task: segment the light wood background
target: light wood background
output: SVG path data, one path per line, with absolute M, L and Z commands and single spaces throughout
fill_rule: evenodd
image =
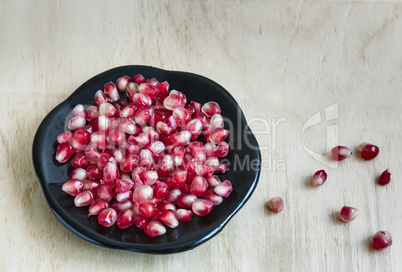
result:
M 318 0 L 312 1 L 88 1 L 12 1 L 0 0 L 0 208 L 0 271 L 402 271 L 401 129 L 402 121 L 402 1 L 340 1 Z M 240 104 L 257 135 L 260 145 L 267 148 L 262 152 L 265 165 L 256 192 L 245 206 L 215 238 L 191 251 L 173 255 L 157 256 L 105 249 L 85 242 L 68 231 L 57 221 L 48 208 L 32 166 L 31 151 L 34 134 L 41 121 L 51 109 L 68 97 L 77 87 L 89 78 L 108 69 L 125 64 L 140 64 L 201 74 L 214 80 L 230 91 Z M 302 125 L 317 112 L 322 112 L 322 123 L 304 131 L 304 144 L 318 154 L 325 154 L 327 138 L 354 149 L 364 140 L 380 146 L 380 154 L 374 161 L 363 161 L 355 155 L 334 169 L 311 157 L 303 147 Z M 393 247 L 381 252 L 373 250 L 370 241 L 373 234 L 382 229 L 388 230 L 393 236 Z M 356 220 L 348 224 L 339 223 L 337 214 L 343 205 L 353 205 L 361 211 Z M 281 215 L 268 212 L 264 204 L 275 195 L 281 195 L 287 203 Z M 320 169 L 326 169 L 329 177 L 325 185 L 314 189 L 308 185 L 311 174 Z M 377 176 L 388 167 L 392 173 L 392 183 L 384 188 L 376 183 Z M 324 108 L 337 103 L 339 119 L 325 122 Z M 329 125 L 338 125 L 338 135 L 325 133 Z M 279 122 L 274 132 L 274 122 Z

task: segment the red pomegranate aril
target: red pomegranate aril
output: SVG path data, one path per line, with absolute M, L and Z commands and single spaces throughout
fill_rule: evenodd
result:
M 193 213 L 193 211 L 192 210 L 184 209 L 177 209 L 176 213 L 177 219 L 183 222 L 188 222 L 192 219 Z
M 149 218 L 153 216 L 157 213 L 157 209 L 156 209 L 155 205 L 148 202 L 142 202 L 144 203 L 140 203 L 138 208 L 141 215 L 146 218 Z
M 140 83 L 138 87 L 138 91 L 142 94 L 147 96 L 152 99 L 153 99 L 158 95 L 159 91 L 159 89 L 158 88 L 154 86 L 149 83 Z
M 96 147 L 90 144 L 88 144 L 84 152 L 84 153 L 87 158 L 89 163 L 96 164 L 97 164 L 98 158 L 99 158 L 101 154 Z M 95 131 L 94 135 L 96 133 Z M 92 138 L 91 139 L 92 141 Z
M 229 147 L 228 143 L 225 142 L 221 142 L 218 146 L 216 150 L 216 156 L 221 157 L 226 157 L 229 151 Z
M 164 98 L 166 98 L 169 92 L 169 87 L 170 87 L 168 83 L 168 82 L 164 81 L 165 82 L 160 83 L 158 87 L 159 91 L 159 97 Z
M 124 172 L 132 172 L 139 164 L 138 156 L 134 155 L 128 155 L 120 161 L 120 170 Z
M 154 220 L 145 224 L 144 229 L 145 232 L 148 236 L 153 237 L 159 236 L 165 234 L 166 232 L 166 228 L 158 221 Z
M 210 189 L 205 193 L 204 198 L 213 202 L 215 206 L 216 206 L 222 203 L 223 201 L 223 197 L 216 194 L 213 189 Z
M 191 120 L 191 116 L 189 111 L 186 108 L 182 107 L 176 107 L 173 111 L 173 117 L 174 117 L 176 122 L 179 127 L 185 127 L 187 123 Z
M 83 191 L 88 190 L 89 190 L 93 193 L 95 193 L 98 186 L 100 185 L 98 181 L 94 180 L 86 180 L 84 183 Z
M 219 195 L 225 198 L 227 198 L 233 190 L 231 182 L 229 180 L 225 180 L 214 188 L 214 192 Z
M 187 180 L 187 171 L 177 170 L 174 172 L 173 172 L 171 180 L 171 183 L 173 187 L 178 188 L 178 189 L 183 187 Z
M 75 179 L 81 180 L 82 181 L 86 180 L 87 176 L 86 170 L 82 168 L 78 168 L 74 169 L 70 174 L 69 177 L 70 180 Z
M 134 223 L 134 219 L 135 215 L 133 210 L 128 209 L 128 210 L 123 211 L 118 214 L 116 221 L 117 226 L 121 229 L 124 229 L 129 227 L 133 225 Z
M 99 131 L 95 132 L 91 135 L 90 140 L 91 144 L 96 147 L 101 149 L 105 149 L 108 145 L 109 144 L 109 140 L 107 136 L 104 132 L 97 132 Z
M 186 126 L 185 129 L 191 133 L 191 140 L 195 140 L 198 138 L 202 131 L 203 127 L 203 125 L 201 121 L 197 119 L 192 119 L 194 120 L 189 121 Z
M 146 146 L 149 142 L 149 138 L 147 134 L 143 133 L 138 134 L 140 135 L 134 136 L 132 135 L 127 138 L 127 143 L 131 145 L 137 145 L 142 148 L 142 147 Z
M 176 146 L 178 145 L 181 146 L 185 146 L 189 144 L 191 139 L 191 133 L 188 131 L 181 131 L 170 135 L 172 143 Z
M 206 179 L 209 185 L 209 187 L 214 188 L 221 183 L 221 181 L 218 176 L 214 175 L 207 177 Z
M 192 207 L 192 211 L 196 214 L 200 216 L 204 216 L 210 214 L 214 207 L 214 203 L 212 201 L 205 199 L 197 199 L 193 202 Z
M 158 179 L 158 175 L 156 171 L 152 171 L 146 170 L 148 171 L 144 171 L 139 175 L 141 179 L 144 183 L 145 184 L 149 185 L 153 185 Z
M 274 197 L 269 200 L 268 205 L 271 210 L 276 213 L 280 213 L 283 210 L 284 206 L 284 202 L 282 198 L 278 196 L 276 197 Z
M 187 101 L 186 96 L 182 93 L 175 90 L 171 90 L 169 94 L 165 99 L 163 103 L 164 106 L 169 110 L 173 110 L 178 107 L 183 107 L 186 105 Z
M 216 171 L 219 167 L 220 166 L 219 161 L 220 160 L 216 157 L 209 157 L 205 162 L 206 165 L 212 168 L 212 169 Z
M 390 169 L 388 169 L 384 171 L 381 175 L 379 179 L 379 184 L 382 185 L 386 185 L 390 183 L 391 179 L 391 174 L 389 170 Z
M 136 111 L 135 116 L 135 122 L 140 125 L 144 125 L 147 123 L 149 123 L 151 119 L 154 114 L 154 112 L 153 108 L 146 106 L 142 106 Z
M 116 222 L 117 216 L 117 212 L 112 208 L 105 208 L 98 216 L 98 222 L 105 227 L 110 227 Z
M 190 193 L 182 193 L 182 194 L 178 196 L 177 201 L 177 205 L 181 207 L 182 208 L 186 209 L 190 209 L 191 208 L 194 201 L 198 199 L 197 196 L 194 195 Z
M 146 81 L 143 75 L 141 74 L 136 74 L 133 78 L 133 82 L 134 82 L 138 84 L 144 83 Z
M 162 155 L 165 149 L 165 145 L 160 141 L 153 141 L 149 147 L 148 146 L 149 150 L 154 154 L 152 155 L 158 156 Z
M 67 162 L 74 153 L 74 151 L 72 147 L 69 143 L 62 143 L 57 146 L 55 158 L 59 163 L 63 163 Z
M 116 180 L 116 188 L 118 192 L 123 193 L 128 191 L 132 189 L 134 185 L 133 181 L 131 179 L 125 178 L 121 178 Z
M 94 165 L 90 165 L 85 169 L 87 173 L 87 178 L 92 179 L 98 179 L 102 178 L 102 170 L 96 166 Z
M 364 141 L 361 145 L 360 143 L 359 150 L 360 152 L 362 157 L 366 160 L 371 160 L 375 158 L 379 154 L 379 150 L 378 146 L 373 145 L 365 142 Z
M 86 120 L 84 116 L 79 115 L 71 118 L 71 119 L 68 123 L 68 128 L 73 131 L 84 127 L 86 123 Z
M 171 190 L 170 190 L 167 197 L 166 196 L 166 200 L 172 203 L 176 203 L 178 198 L 182 193 L 179 189 L 175 188 Z
M 73 133 L 72 138 L 71 145 L 76 149 L 83 149 L 89 143 L 90 139 L 90 133 L 87 131 L 83 129 L 78 129 Z
M 115 162 L 108 162 L 103 170 L 103 179 L 104 183 L 110 185 L 114 185 L 115 182 L 119 175 L 119 173 L 117 165 Z
M 105 184 L 102 184 L 98 186 L 96 195 L 96 199 L 103 199 L 108 202 L 110 202 L 113 197 L 113 193 L 112 189 L 109 185 Z
M 392 238 L 389 232 L 383 230 L 376 233 L 373 237 L 373 243 L 374 247 L 378 250 L 381 250 L 386 248 L 392 245 Z
M 146 218 L 140 215 L 134 215 L 134 218 L 133 219 L 135 224 L 138 228 L 143 229 L 146 224 L 147 223 L 149 219 Z
M 76 196 L 77 195 L 81 192 L 83 191 L 84 183 L 83 181 L 77 179 L 73 179 L 68 181 L 63 184 L 62 189 L 63 191 L 72 196 Z
M 110 118 L 115 117 L 117 113 L 117 110 L 111 103 L 107 102 L 103 102 L 99 107 L 99 116 L 106 116 Z
M 152 127 L 148 126 L 144 127 L 143 128 L 143 133 L 145 133 L 148 137 L 150 142 L 152 143 L 159 140 L 159 135 L 157 131 Z
M 196 174 L 203 177 L 207 177 L 213 174 L 216 171 L 213 168 L 205 164 L 196 164 L 195 169 Z
M 146 79 L 146 83 L 151 84 L 153 86 L 158 87 L 160 83 L 159 82 L 156 78 L 149 78 L 151 79 Z
M 127 86 L 126 90 L 127 96 L 127 97 L 129 100 L 134 102 L 133 99 L 134 101 L 134 96 L 137 92 L 138 94 L 138 84 L 133 82 L 130 82 Z
M 119 213 L 122 211 L 128 210 L 129 209 L 133 209 L 134 205 L 133 204 L 130 200 L 128 200 L 124 202 L 120 202 L 116 201 L 111 204 L 111 208 L 115 209 L 116 212 Z
M 104 85 L 104 93 L 106 97 L 110 99 L 110 100 L 114 102 L 119 100 L 120 98 L 119 92 L 118 92 L 116 84 L 114 82 L 110 81 Z
M 102 103 L 107 102 L 108 99 L 106 97 L 103 91 L 102 90 L 98 90 L 95 94 L 93 101 L 93 105 L 99 107 Z
M 177 217 L 175 211 L 169 210 L 168 210 L 161 212 L 161 213 L 159 217 L 160 221 L 166 225 L 171 228 L 176 228 L 179 224 L 179 222 Z
M 105 209 L 109 208 L 110 206 L 109 202 L 108 202 L 103 199 L 96 199 L 94 200 L 93 200 L 89 208 L 89 212 L 88 216 L 97 215 L 98 215 Z
M 208 183 L 206 179 L 200 176 L 196 176 L 191 183 L 190 190 L 191 193 L 196 196 L 200 197 L 204 196 L 204 195 L 208 188 Z
M 71 143 L 72 137 L 73 134 L 69 131 L 65 131 L 61 133 L 57 136 L 57 141 L 59 144 L 66 143 Z
M 206 143 L 204 146 L 204 148 L 205 154 L 207 158 L 210 157 L 216 157 L 217 155 L 217 148 L 214 144 L 210 143 Z M 225 143 L 226 142 L 222 142 L 221 144 Z
M 76 207 L 78 207 L 89 206 L 92 202 L 94 198 L 92 192 L 88 190 L 85 190 L 76 195 L 74 199 L 74 203 Z
M 343 146 L 336 146 L 331 150 L 332 156 L 334 160 L 341 161 L 351 156 L 352 154 L 351 150 L 347 147 Z
M 153 156 L 151 151 L 147 149 L 142 149 L 140 153 L 140 163 L 141 167 L 146 168 L 144 169 L 149 169 L 154 166 L 154 161 Z
M 225 173 L 227 168 L 227 166 L 222 164 L 220 164 L 217 170 L 222 173 Z
M 350 222 L 356 218 L 358 214 L 358 210 L 355 208 L 347 206 L 345 206 L 341 209 L 340 214 L 340 219 L 345 222 Z
M 224 122 L 223 117 L 219 114 L 215 114 L 211 117 L 210 121 L 210 125 L 212 130 L 213 130 L 217 128 L 224 128 Z
M 85 110 L 83 105 L 81 104 L 79 104 L 75 106 L 73 110 L 72 117 L 78 116 L 82 116 L 85 117 Z
M 204 130 L 203 135 L 206 141 L 208 142 L 210 141 L 210 137 L 212 133 L 212 128 L 208 125 L 204 127 Z M 223 135 L 219 134 L 219 133 L 215 135 L 217 141 L 218 140 L 220 139 L 219 137 Z M 216 144 L 214 141 L 213 144 Z
M 217 128 L 213 130 L 209 137 L 209 139 L 212 143 L 217 144 L 218 144 L 225 140 L 228 135 L 228 131 L 222 128 Z
M 324 170 L 320 170 L 316 172 L 315 172 L 312 178 L 311 182 L 312 186 L 317 187 L 322 185 L 326 182 L 327 178 L 327 174 Z
M 117 129 L 114 129 L 110 131 L 109 136 L 109 142 L 114 145 L 117 146 L 118 146 L 123 143 L 126 139 L 125 133 L 121 130 Z
M 141 203 L 150 201 L 153 197 L 153 190 L 151 186 L 147 185 L 141 185 L 137 187 L 136 187 L 133 193 L 133 201 L 136 203 Z
M 125 92 L 128 85 L 131 81 L 131 78 L 128 76 L 123 76 L 121 77 L 116 80 L 116 84 L 119 91 L 121 92 Z
M 145 95 L 141 93 L 135 93 L 132 98 L 133 103 L 139 107 L 141 106 L 145 106 L 150 107 L 152 104 L 152 99 Z
M 206 103 L 202 106 L 201 110 L 207 117 L 211 117 L 215 114 L 220 114 L 221 112 L 221 110 L 218 104 L 218 103 L 211 101 Z
M 121 118 L 120 120 L 119 127 L 122 131 L 128 134 L 132 135 L 137 133 L 136 125 L 135 125 L 134 121 L 130 118 Z
M 171 210 L 175 212 L 177 210 L 176 206 L 172 203 L 168 201 L 163 199 L 163 201 L 162 199 L 158 205 L 158 209 L 161 211 Z
M 75 168 L 85 168 L 87 166 L 88 162 L 88 160 L 85 155 L 81 154 L 76 154 L 73 159 L 72 158 L 71 165 Z
M 102 170 L 106 167 L 107 163 L 112 162 L 116 162 L 114 158 L 114 157 L 107 153 L 101 153 L 101 154 L 98 159 L 97 164 L 98 168 Z
M 99 117 L 99 113 L 98 108 L 97 106 L 91 106 L 87 108 L 85 113 L 85 117 L 87 121 L 90 121 Z

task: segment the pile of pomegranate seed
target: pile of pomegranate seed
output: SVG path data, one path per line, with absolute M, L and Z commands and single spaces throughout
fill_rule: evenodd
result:
M 64 131 L 57 136 L 58 144 L 55 157 L 59 163 L 66 163 L 72 156 L 71 165 L 75 168 L 71 173 L 68 181 L 62 185 L 62 190 L 74 197 L 75 206 L 80 207 L 89 206 L 89 216 L 98 216 L 98 222 L 108 228 L 115 224 L 122 229 L 127 228 L 134 224 L 152 238 L 166 233 L 165 225 L 173 229 L 179 225 L 179 221 L 189 222 L 194 214 L 201 216 L 207 215 L 229 195 L 233 189 L 230 180 L 221 181 L 216 174 L 225 172 L 226 166 L 220 163 L 219 158 L 227 156 L 229 147 L 224 140 L 228 136 L 219 105 L 215 102 L 208 102 L 203 105 L 192 101 L 188 104 L 184 94 L 176 90 L 170 90 L 167 81 L 160 83 L 154 78 L 146 80 L 141 74 L 133 76 L 133 82 L 129 76 L 120 77 L 116 82 L 109 82 L 104 85 L 104 90 L 97 91 L 93 100 L 93 105 L 85 109 L 83 105 L 76 106 L 68 123 L 69 131 Z M 197 140 L 202 133 L 206 143 Z M 120 93 L 125 93 L 128 99 L 120 98 Z

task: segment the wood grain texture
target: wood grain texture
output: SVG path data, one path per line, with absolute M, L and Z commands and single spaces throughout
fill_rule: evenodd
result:
M 396 1 L 194 1 L 29 1 L 12 1 L 0 0 L 0 163 L 0 204 L 2 208 L 0 244 L 0 270 L 8 271 L 190 271 L 196 268 L 200 271 L 399 271 L 402 267 L 402 215 L 401 181 L 402 71 L 402 1 Z M 31 149 L 34 134 L 43 117 L 87 79 L 107 69 L 125 64 L 143 64 L 167 69 L 193 72 L 211 78 L 226 88 L 237 99 L 258 137 L 265 163 L 257 190 L 249 201 L 220 234 L 210 241 L 191 251 L 173 255 L 155 256 L 106 249 L 84 242 L 64 228 L 53 216 L 48 208 L 32 166 Z M 381 148 L 379 158 L 366 162 L 355 156 L 341 163 L 335 170 L 312 158 L 303 147 L 303 143 L 319 154 L 325 154 L 327 134 L 326 127 L 337 124 L 339 143 L 355 149 L 363 140 L 375 143 Z M 372 235 L 380 229 L 388 230 L 393 236 L 393 247 L 381 252 L 373 251 L 370 242 Z M 348 224 L 339 223 L 336 214 L 344 204 L 355 206 L 361 212 L 356 220 Z M 280 214 L 274 214 L 266 210 L 265 202 L 278 194 L 285 199 L 285 210 Z M 311 188 L 308 183 L 312 173 L 325 168 L 329 176 L 327 183 L 319 188 Z M 392 171 L 392 183 L 384 188 L 376 184 L 376 179 L 386 167 Z M 302 139 L 302 125 L 317 112 L 321 112 L 323 122 L 306 130 Z M 326 122 L 324 109 L 334 103 L 338 104 L 338 119 Z

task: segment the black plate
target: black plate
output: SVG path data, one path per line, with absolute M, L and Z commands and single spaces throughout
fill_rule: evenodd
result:
M 144 253 L 161 254 L 176 253 L 191 249 L 207 241 L 219 233 L 228 222 L 250 197 L 256 187 L 260 172 L 260 153 L 256 139 L 250 130 L 239 106 L 233 97 L 221 86 L 209 79 L 198 75 L 185 72 L 167 71 L 152 67 L 144 66 L 124 66 L 109 70 L 90 79 L 81 86 L 67 99 L 50 112 L 41 123 L 36 133 L 33 145 L 33 164 L 49 206 L 52 212 L 61 223 L 76 235 L 88 241 L 101 246 Z M 61 165 L 54 160 L 56 145 L 56 136 L 63 131 L 66 118 L 76 104 L 90 105 L 96 91 L 103 88 L 104 83 L 115 80 L 124 75 L 132 76 L 140 73 L 146 78 L 156 77 L 160 82 L 167 80 L 170 85 L 170 89 L 176 89 L 184 93 L 187 97 L 188 102 L 193 100 L 202 104 L 209 101 L 217 101 L 221 107 L 223 117 L 232 121 L 233 128 L 224 127 L 231 131 L 227 140 L 230 146 L 230 151 L 228 157 L 229 165 L 226 173 L 219 176 L 222 180 L 229 179 L 232 183 L 234 189 L 230 196 L 220 205 L 216 206 L 210 215 L 201 217 L 195 215 L 189 223 L 180 223 L 176 229 L 167 228 L 166 234 L 155 238 L 147 237 L 142 230 L 133 226 L 123 230 L 114 225 L 110 228 L 106 228 L 99 225 L 95 216 L 87 217 L 88 207 L 78 208 L 74 206 L 72 197 L 61 191 L 62 184 L 68 180 L 69 162 Z

